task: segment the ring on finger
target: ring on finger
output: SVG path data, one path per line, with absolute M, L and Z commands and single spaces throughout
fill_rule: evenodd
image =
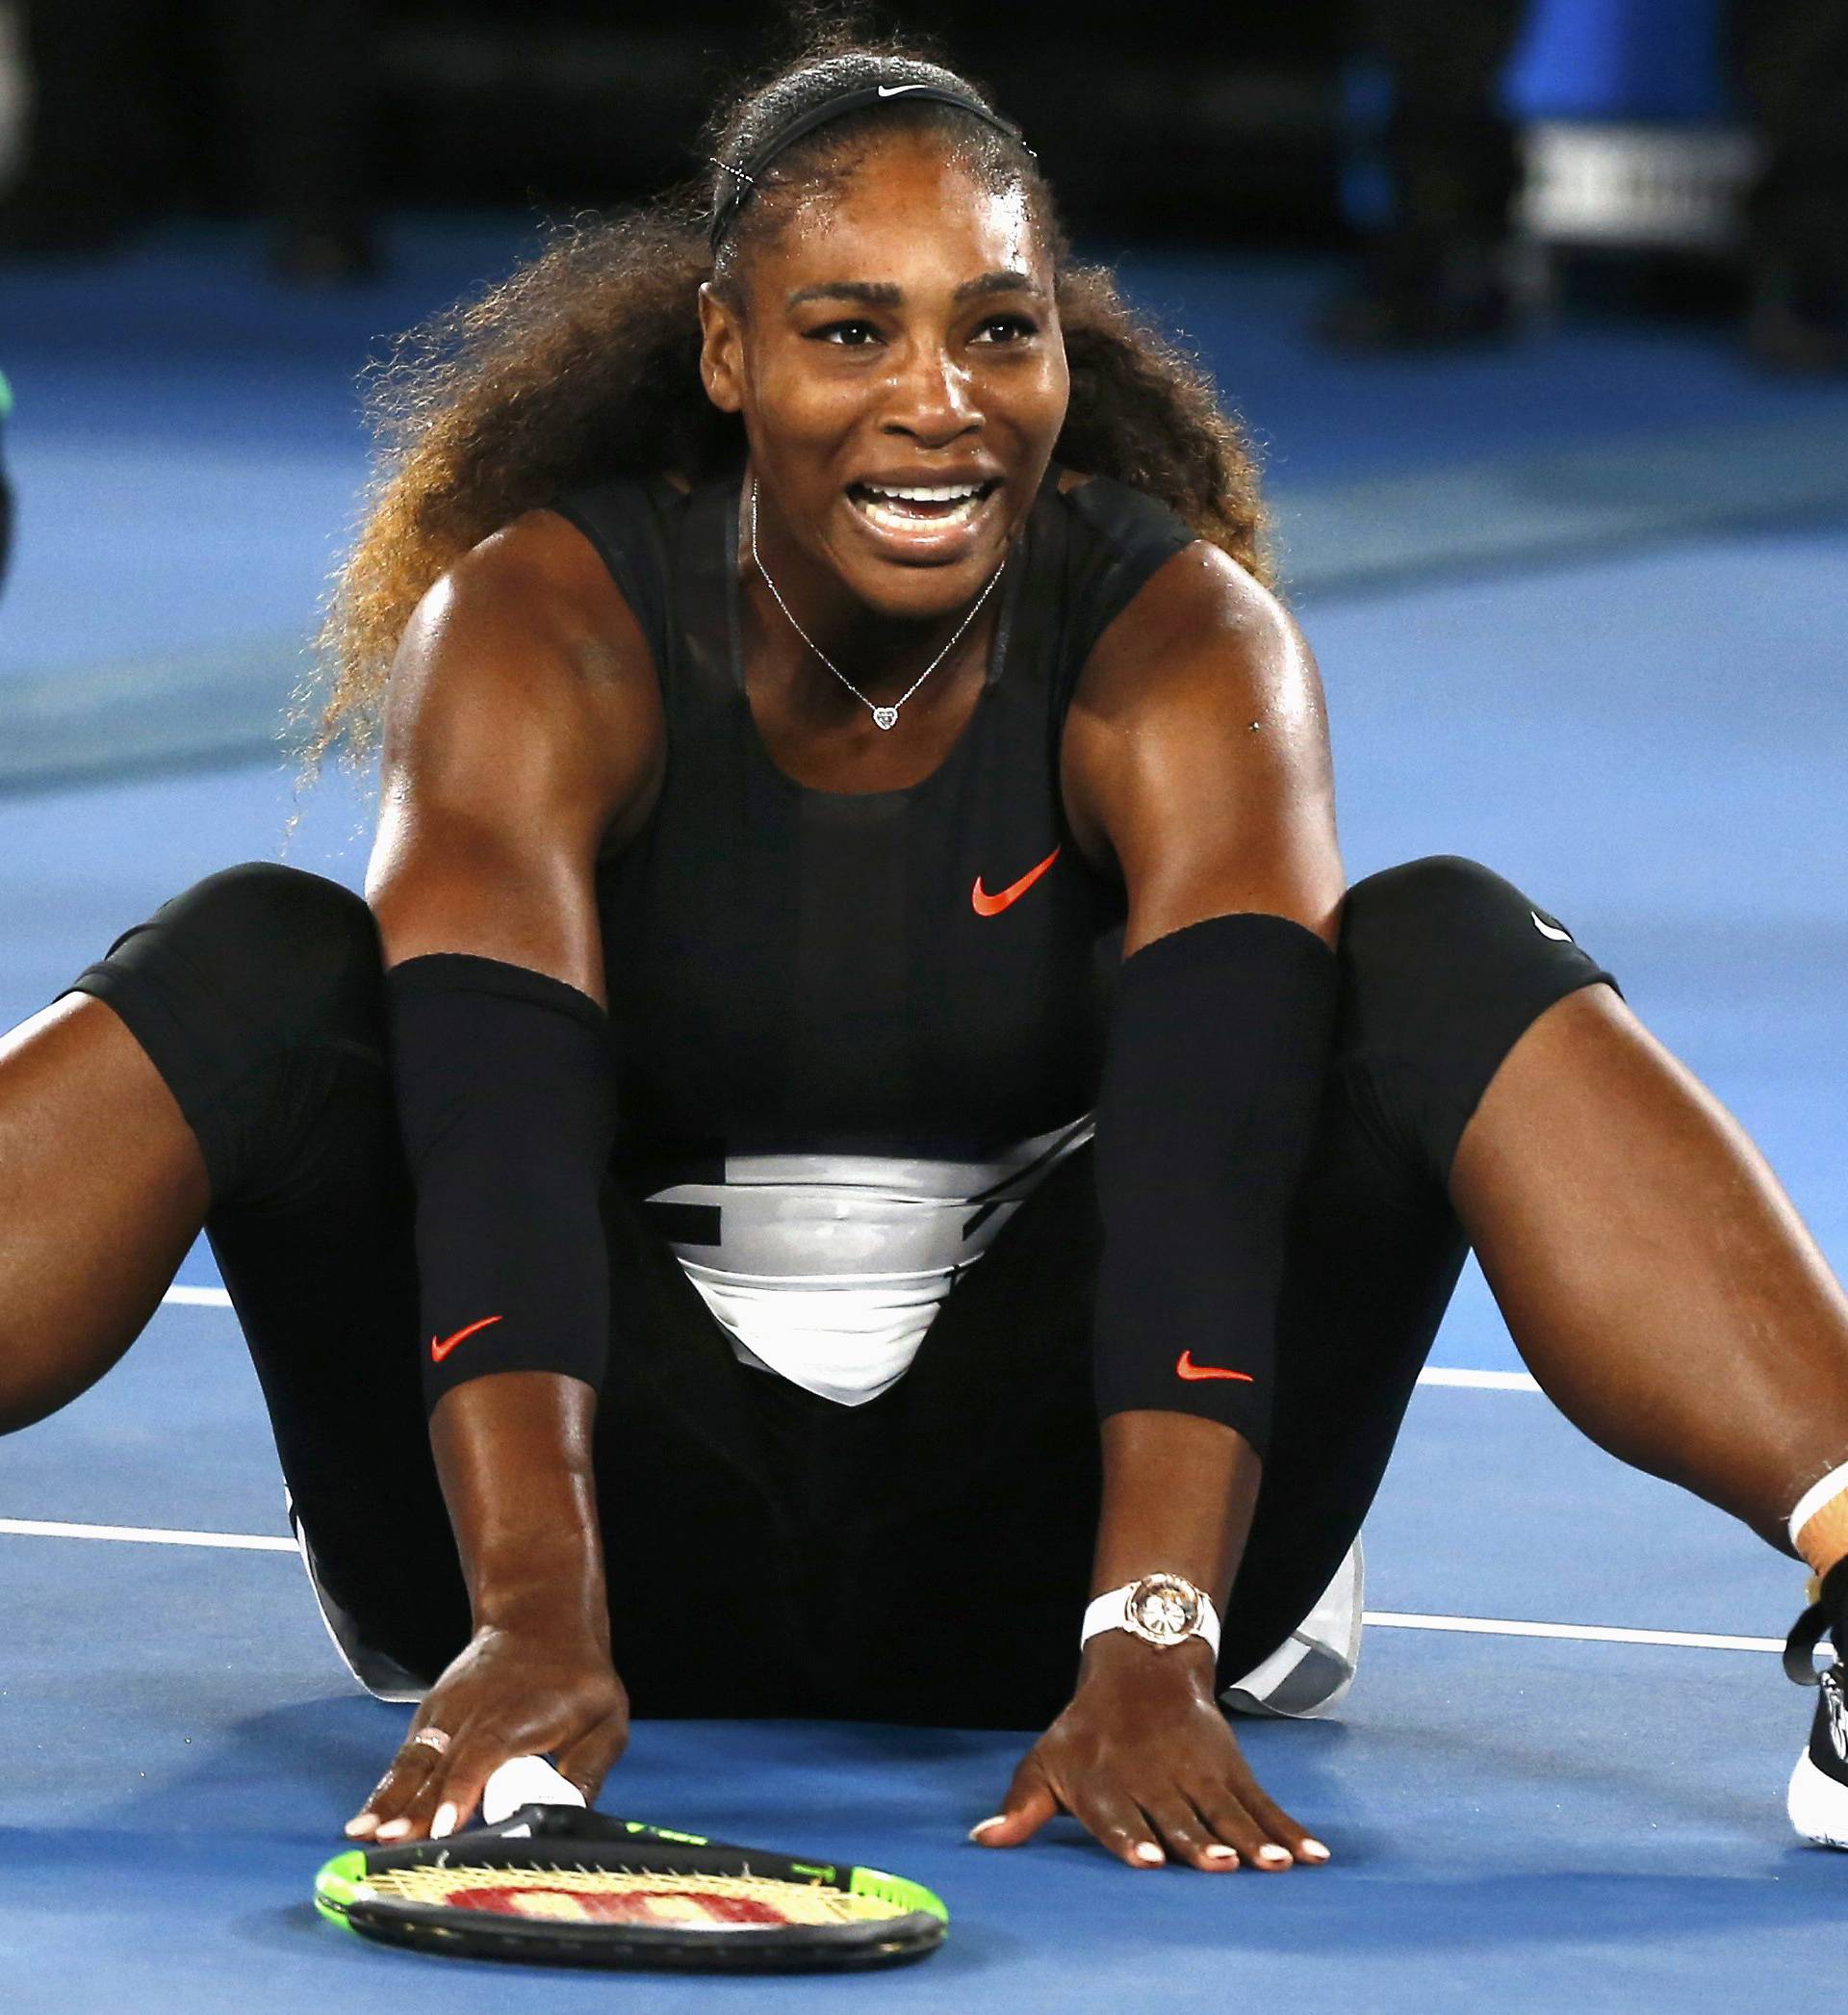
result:
M 429 1748 L 439 1757 L 445 1754 L 450 1745 L 450 1736 L 446 1732 L 433 1726 L 426 1726 L 411 1738 L 410 1746 L 422 1745 Z

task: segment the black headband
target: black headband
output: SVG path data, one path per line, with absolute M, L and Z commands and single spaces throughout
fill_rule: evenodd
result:
M 859 88 L 836 94 L 800 114 L 774 134 L 741 168 L 713 157 L 714 164 L 732 178 L 729 190 L 715 206 L 708 229 L 708 243 L 715 253 L 729 226 L 761 176 L 780 154 L 825 123 L 866 108 L 921 100 L 955 106 L 1000 132 L 1036 159 L 1017 130 L 964 91 L 930 84 L 902 83 Z

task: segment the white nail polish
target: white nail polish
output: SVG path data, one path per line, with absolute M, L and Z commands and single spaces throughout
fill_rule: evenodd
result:
M 1239 1858 L 1236 1850 L 1222 1845 L 1210 1845 L 1203 1850 L 1204 1858 L 1215 1862 L 1236 1864 Z
M 1306 1839 L 1301 1843 L 1300 1851 L 1303 1856 L 1314 1861 L 1327 1861 L 1330 1857 L 1330 1851 L 1322 1842 Z
M 1137 1844 L 1133 1850 L 1135 1858 L 1144 1864 L 1153 1866 L 1164 1862 L 1166 1858 L 1161 1848 L 1152 1842 L 1142 1842 Z
M 1268 1865 L 1279 1866 L 1289 1862 L 1292 1858 L 1287 1850 L 1273 1845 L 1268 1845 L 1257 1850 L 1257 1858 Z
M 454 1830 L 457 1818 L 457 1808 L 453 1803 L 446 1801 L 438 1807 L 430 1827 L 430 1839 L 446 1839 Z
M 404 1819 L 398 1819 L 386 1822 L 378 1827 L 374 1837 L 382 1842 L 401 1838 L 411 1831 L 411 1821 Z

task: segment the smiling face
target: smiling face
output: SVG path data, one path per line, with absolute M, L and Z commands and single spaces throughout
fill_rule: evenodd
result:
M 714 404 L 742 415 L 759 492 L 760 539 L 782 587 L 819 621 L 851 621 L 854 613 L 923 621 L 962 608 L 992 576 L 1031 507 L 1065 418 L 1069 381 L 1053 298 L 1054 272 L 1024 190 L 990 190 L 927 132 L 895 134 L 871 145 L 847 174 L 795 199 L 784 226 L 746 262 L 740 312 L 710 286 L 702 290 L 703 376 Z

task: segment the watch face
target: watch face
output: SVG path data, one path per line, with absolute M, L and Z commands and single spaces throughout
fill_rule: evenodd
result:
M 1156 1575 L 1140 1582 L 1126 1600 L 1126 1615 L 1133 1631 L 1151 1641 L 1164 1644 L 1178 1643 L 1194 1632 L 1201 1616 L 1202 1599 L 1199 1591 L 1179 1576 Z

